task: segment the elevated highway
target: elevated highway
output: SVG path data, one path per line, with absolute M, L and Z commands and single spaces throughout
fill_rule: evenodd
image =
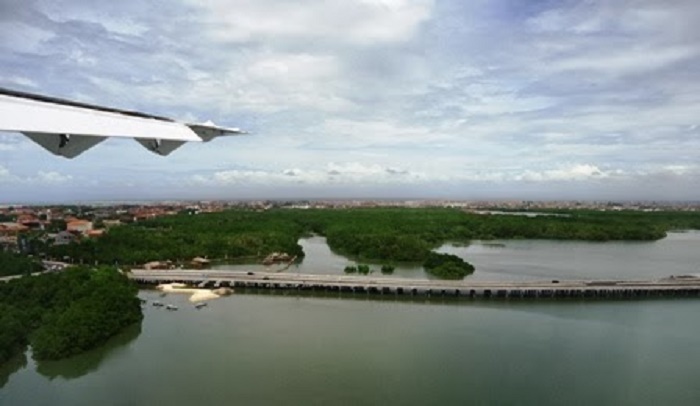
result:
M 203 288 L 227 287 L 243 289 L 263 289 L 330 292 L 341 292 L 353 294 L 408 295 L 498 298 L 556 298 L 655 297 L 700 297 L 700 276 L 671 277 L 657 280 L 576 280 L 519 281 L 515 282 L 503 281 L 472 281 L 468 279 L 456 281 L 446 280 L 413 279 L 367 275 L 360 276 L 350 275 L 327 275 L 284 273 L 258 273 L 238 271 L 200 270 L 155 270 L 133 269 L 129 274 L 130 278 L 143 285 L 153 285 L 176 282 Z

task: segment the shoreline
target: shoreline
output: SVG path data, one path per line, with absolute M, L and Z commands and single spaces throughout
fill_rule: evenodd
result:
M 157 285 L 156 289 L 162 292 L 167 293 L 190 294 L 189 300 L 191 303 L 195 303 L 220 298 L 222 295 L 215 293 L 213 290 L 189 287 L 188 285 L 181 283 L 166 283 Z

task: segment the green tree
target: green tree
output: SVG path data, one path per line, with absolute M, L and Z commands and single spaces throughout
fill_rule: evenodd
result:
M 391 274 L 394 272 L 395 268 L 394 266 L 386 264 L 385 264 L 381 266 L 381 273 L 384 274 Z
M 24 348 L 27 342 L 31 343 L 35 359 L 55 359 L 70 356 L 98 346 L 125 327 L 141 320 L 142 314 L 136 286 L 114 268 L 97 268 L 75 267 L 60 273 L 53 273 L 30 277 L 25 277 L 0 284 L 0 354 L 1 360 Z
M 15 253 L 0 251 L 0 276 L 21 275 L 40 271 L 42 267 L 38 260 L 22 255 Z
M 474 272 L 475 268 L 470 264 L 459 257 L 451 254 L 437 253 L 431 252 L 428 256 L 423 264 L 425 271 L 442 279 L 462 279 L 466 276 Z

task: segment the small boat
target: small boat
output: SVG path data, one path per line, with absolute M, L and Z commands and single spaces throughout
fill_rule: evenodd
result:
M 193 306 L 197 309 L 200 309 L 207 306 L 207 303 L 205 302 L 199 302 L 201 303 L 197 303 Z
M 167 306 L 166 304 L 166 309 L 169 310 L 174 311 L 179 309 L 176 306 L 168 304 Z
M 158 301 L 154 301 L 152 304 L 153 306 L 158 307 L 162 307 L 163 305 L 164 304 Z

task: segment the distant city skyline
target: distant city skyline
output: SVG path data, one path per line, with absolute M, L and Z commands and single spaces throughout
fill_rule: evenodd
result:
M 247 129 L 253 135 L 180 148 L 168 157 L 156 157 L 131 140 L 108 140 L 72 161 L 53 156 L 18 134 L 0 133 L 0 203 L 59 203 L 122 200 L 292 199 L 373 198 L 399 199 L 652 200 L 671 201 L 700 200 L 700 3 L 689 0 L 560 1 L 477 0 L 473 1 L 379 0 L 314 2 L 195 0 L 97 3 L 80 0 L 5 0 L 0 3 L 0 86 L 193 121 L 211 120 L 220 125 Z

